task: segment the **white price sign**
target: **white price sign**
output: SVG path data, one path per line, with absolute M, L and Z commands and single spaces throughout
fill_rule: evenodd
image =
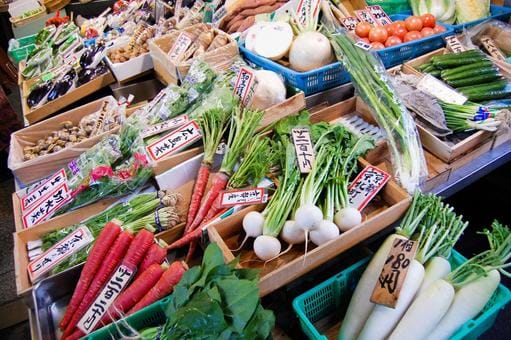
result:
M 298 163 L 301 173 L 309 173 L 315 160 L 314 148 L 313 147 L 309 128 L 292 128 L 292 138 L 294 145 Z
M 142 138 L 144 138 L 158 134 L 164 132 L 175 129 L 182 126 L 190 121 L 187 115 L 181 115 L 161 123 L 150 126 L 144 129 L 141 134 Z
M 428 74 L 421 79 L 417 85 L 417 89 L 429 94 L 445 102 L 449 103 L 463 105 L 467 100 L 467 98 L 438 79 Z
M 51 191 L 42 199 L 38 200 L 32 207 L 33 208 L 28 209 L 23 213 L 22 218 L 24 228 L 29 228 L 47 219 L 53 215 L 53 213 L 61 207 L 71 199 L 67 182 L 65 182 L 56 187 Z
M 157 161 L 177 151 L 201 138 L 201 132 L 198 124 L 193 120 L 180 128 L 166 135 L 160 139 L 147 146 L 146 149 L 153 160 Z
M 374 166 L 368 165 L 363 169 L 349 186 L 348 190 L 349 205 L 356 208 L 360 211 L 368 204 L 390 179 L 390 175 L 384 171 Z
M 238 205 L 249 205 L 265 203 L 267 200 L 267 196 L 265 192 L 264 188 L 252 188 L 250 189 L 223 191 L 221 194 L 221 205 L 224 207 L 230 207 Z
M 183 33 L 180 33 L 173 46 L 168 52 L 168 56 L 170 60 L 175 61 L 184 54 L 192 42 L 192 38 L 188 36 L 185 32 L 181 32 Z
M 32 207 L 41 200 L 49 193 L 53 191 L 57 187 L 58 187 L 62 184 L 67 182 L 67 177 L 64 169 L 61 169 L 45 181 L 40 184 L 34 188 L 29 192 L 21 197 L 21 204 L 22 212 Z
M 250 69 L 245 67 L 241 67 L 238 73 L 238 76 L 235 83 L 234 88 L 234 93 L 240 98 L 241 102 L 244 106 L 248 106 L 251 104 L 257 83 L 254 71 Z

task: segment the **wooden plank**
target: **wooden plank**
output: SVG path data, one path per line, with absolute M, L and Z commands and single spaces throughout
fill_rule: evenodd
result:
M 300 92 L 287 99 L 283 102 L 273 106 L 265 110 L 265 113 L 261 122 L 259 130 L 270 125 L 275 122 L 290 115 L 297 113 L 306 107 L 304 92 Z

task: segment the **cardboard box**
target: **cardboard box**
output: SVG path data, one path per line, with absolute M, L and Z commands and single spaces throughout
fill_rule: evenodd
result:
M 194 40 L 198 37 L 199 33 L 211 28 L 209 24 L 200 23 L 178 31 L 174 31 L 161 37 L 153 39 L 149 42 L 149 47 L 151 58 L 156 66 L 155 71 L 159 77 L 163 79 L 168 83 L 176 83 L 178 79 L 181 79 L 186 76 L 193 60 L 193 58 L 177 64 L 169 59 L 168 55 L 180 33 L 185 32 Z M 239 56 L 237 43 L 232 37 L 213 27 L 215 34 L 220 34 L 225 36 L 229 42 L 225 45 L 214 50 L 206 52 L 200 58 L 208 63 L 214 70 L 219 71 L 224 70 L 230 66 L 234 60 Z
M 110 84 L 114 82 L 114 79 L 110 71 L 108 71 L 87 83 L 80 86 L 62 96 L 39 107 L 34 109 L 30 109 L 27 104 L 27 96 L 28 98 L 30 88 L 36 80 L 35 78 L 23 82 L 22 87 L 22 109 L 24 116 L 30 124 L 37 122 L 47 117 L 61 109 L 85 97 Z
M 463 140 L 453 145 L 447 143 L 431 133 L 426 129 L 418 125 L 417 126 L 423 146 L 434 155 L 446 163 L 450 164 L 463 157 L 475 149 L 486 143 L 494 138 L 496 134 L 486 131 L 478 131 L 472 134 Z M 403 67 L 403 72 L 421 75 L 421 73 L 415 68 L 429 61 L 432 56 L 444 54 L 449 51 L 444 48 L 429 53 L 405 63 Z
M 240 267 L 246 267 L 257 268 L 261 270 L 259 286 L 261 296 L 266 295 L 308 272 L 387 227 L 401 217 L 410 204 L 410 197 L 392 178 L 377 196 L 362 212 L 363 220 L 362 224 L 347 232 L 343 233 L 337 238 L 319 247 L 309 244 L 308 255 L 304 256 L 304 244 L 295 246 L 289 252 L 270 262 L 266 263 L 257 259 L 250 245 L 246 245 L 240 252 L 235 254 L 230 250 L 238 247 L 244 236 L 242 225 L 243 217 L 250 211 L 263 209 L 259 206 L 252 206 L 241 211 L 232 217 L 229 221 L 225 220 L 208 227 L 208 234 L 211 242 L 216 242 L 222 250 L 226 262 L 234 259 L 235 255 L 240 256 Z M 355 110 L 365 119 L 368 112 L 363 106 L 362 101 L 352 98 L 344 102 L 320 110 L 312 114 L 311 121 L 315 122 L 324 121 L 335 122 L 343 116 L 351 113 Z M 377 160 L 381 152 L 381 143 L 368 156 Z M 370 163 L 364 159 L 359 159 L 361 168 Z
M 34 146 L 39 139 L 49 136 L 52 132 L 61 128 L 61 124 L 66 121 L 70 121 L 76 126 L 83 117 L 96 112 L 100 110 L 102 105 L 105 101 L 117 101 L 111 96 L 107 96 L 56 116 L 15 132 L 11 136 L 8 164 L 15 177 L 23 184 L 27 185 L 37 180 L 47 177 L 77 157 L 83 152 L 97 143 L 108 133 L 117 131 L 117 128 L 113 130 L 84 140 L 69 147 L 65 148 L 59 152 L 40 156 L 35 159 L 24 161 L 24 154 L 23 149 L 27 146 Z

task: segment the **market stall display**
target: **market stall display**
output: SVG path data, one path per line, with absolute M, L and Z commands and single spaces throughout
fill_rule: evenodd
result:
M 314 284 L 337 264 L 343 253 L 357 254 L 350 264 L 362 260 L 293 302 L 304 333 L 310 338 L 372 339 L 477 336 L 490 327 L 496 315 L 511 299 L 499 276 L 508 265 L 510 229 L 497 221 L 485 233 L 490 249 L 466 261 L 453 249 L 470 222 L 434 193 L 464 166 L 511 139 L 510 80 L 508 37 L 507 9 L 482 1 L 411 1 L 412 10 L 388 15 L 381 7 L 405 8 L 402 2 L 348 1 L 191 1 L 170 3 L 119 0 L 98 16 L 83 18 L 53 16 L 37 34 L 12 43 L 11 58 L 23 60 L 19 66 L 23 113 L 31 126 L 12 134 L 9 165 L 20 187 L 12 196 L 15 224 L 14 245 L 17 294 L 34 304 L 39 336 L 45 339 L 167 338 L 270 338 L 280 316 L 275 298 L 283 288 Z M 141 79 L 165 83 L 145 102 L 131 108 L 133 88 L 144 91 Z M 129 98 L 107 96 L 93 101 L 89 95 L 115 81 L 112 92 Z M 395 228 L 369 260 L 365 244 L 384 237 Z M 352 90 L 328 95 L 327 89 L 346 82 Z M 79 100 L 86 104 L 62 113 L 55 113 Z M 467 305 L 466 294 L 477 295 Z M 489 16 L 495 20 L 475 25 Z M 48 8 L 64 3 L 49 1 Z

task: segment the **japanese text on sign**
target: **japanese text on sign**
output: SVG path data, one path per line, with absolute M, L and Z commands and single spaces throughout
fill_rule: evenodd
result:
M 507 62 L 507 60 L 505 56 L 501 50 L 495 45 L 495 42 L 491 37 L 487 36 L 482 36 L 480 40 L 483 45 L 490 55 L 498 60 L 505 62 Z
M 376 20 L 381 26 L 387 25 L 392 23 L 392 21 L 382 8 L 382 7 L 378 5 L 373 5 L 375 6 L 367 6 L 366 8 L 369 12 Z
M 193 120 L 180 128 L 168 134 L 146 147 L 146 148 L 152 159 L 156 161 L 190 144 L 201 138 L 201 133 L 198 124 Z
M 67 183 L 63 183 L 48 194 L 41 200 L 38 201 L 31 209 L 26 211 L 23 215 L 22 219 L 24 228 L 29 228 L 43 221 L 52 216 L 55 211 L 66 203 L 70 198 L 69 190 L 67 186 Z
M 320 1 L 318 0 L 300 0 L 296 10 L 298 21 L 301 25 L 305 25 L 307 22 L 307 18 L 310 18 L 309 11 L 312 10 L 312 16 L 315 17 L 319 14 L 319 9 Z
M 464 46 L 462 45 L 460 41 L 456 35 L 452 35 L 444 38 L 448 49 L 452 51 L 454 53 L 458 53 L 462 52 L 466 50 Z
M 192 40 L 185 32 L 181 32 L 183 33 L 180 33 L 173 46 L 170 50 L 168 54 L 168 56 L 171 61 L 175 61 L 179 59 L 185 52 L 191 44 Z
M 462 105 L 467 101 L 467 97 L 464 96 L 448 86 L 444 83 L 431 75 L 427 74 L 419 81 L 417 85 L 417 89 L 424 92 L 429 94 L 445 102 L 453 104 L 457 104 Z
M 21 198 L 21 207 L 23 212 L 28 209 L 45 197 L 49 193 L 57 187 L 62 184 L 67 182 L 66 174 L 64 169 L 61 169 L 47 180 L 43 182 Z
M 158 124 L 153 125 L 148 127 L 144 129 L 141 133 L 142 138 L 145 138 L 151 136 L 177 128 L 190 121 L 187 115 L 181 115 L 176 117 Z
M 355 31 L 356 27 L 359 22 L 359 21 L 356 17 L 350 16 L 349 17 L 343 18 L 341 19 L 341 23 L 347 30 L 351 32 Z
M 368 10 L 356 10 L 354 11 L 356 16 L 360 21 L 369 23 L 370 24 L 376 26 L 380 25 L 376 20 L 371 14 Z
M 113 302 L 129 282 L 134 273 L 131 269 L 123 265 L 119 266 L 98 296 L 78 323 L 77 326 L 80 330 L 86 334 L 89 334 L 99 322 L 105 314 Z
M 250 189 L 241 190 L 225 191 L 221 193 L 221 203 L 222 207 L 229 207 L 237 205 L 246 205 L 266 203 L 267 199 L 264 188 L 252 188 Z
M 64 260 L 81 249 L 85 246 L 92 242 L 94 238 L 86 226 L 82 226 L 57 243 L 28 265 L 28 271 L 31 281 L 33 282 L 47 272 Z
M 360 172 L 348 188 L 349 205 L 361 211 L 383 187 L 387 183 L 390 178 L 390 175 L 384 171 L 374 166 L 368 165 Z
M 240 98 L 241 102 L 245 107 L 250 105 L 257 85 L 257 81 L 255 75 L 253 71 L 245 67 L 241 67 L 239 71 L 238 76 L 235 83 L 234 89 L 234 93 Z
M 391 308 L 395 307 L 397 303 L 401 289 L 411 263 L 414 259 L 418 244 L 414 241 L 402 238 L 397 238 L 394 241 L 388 255 L 371 297 L 370 301 L 377 304 L 381 304 Z
M 315 158 L 314 151 L 310 135 L 310 130 L 307 128 L 292 128 L 292 137 L 295 148 L 298 163 L 301 173 L 308 173 L 311 171 Z

